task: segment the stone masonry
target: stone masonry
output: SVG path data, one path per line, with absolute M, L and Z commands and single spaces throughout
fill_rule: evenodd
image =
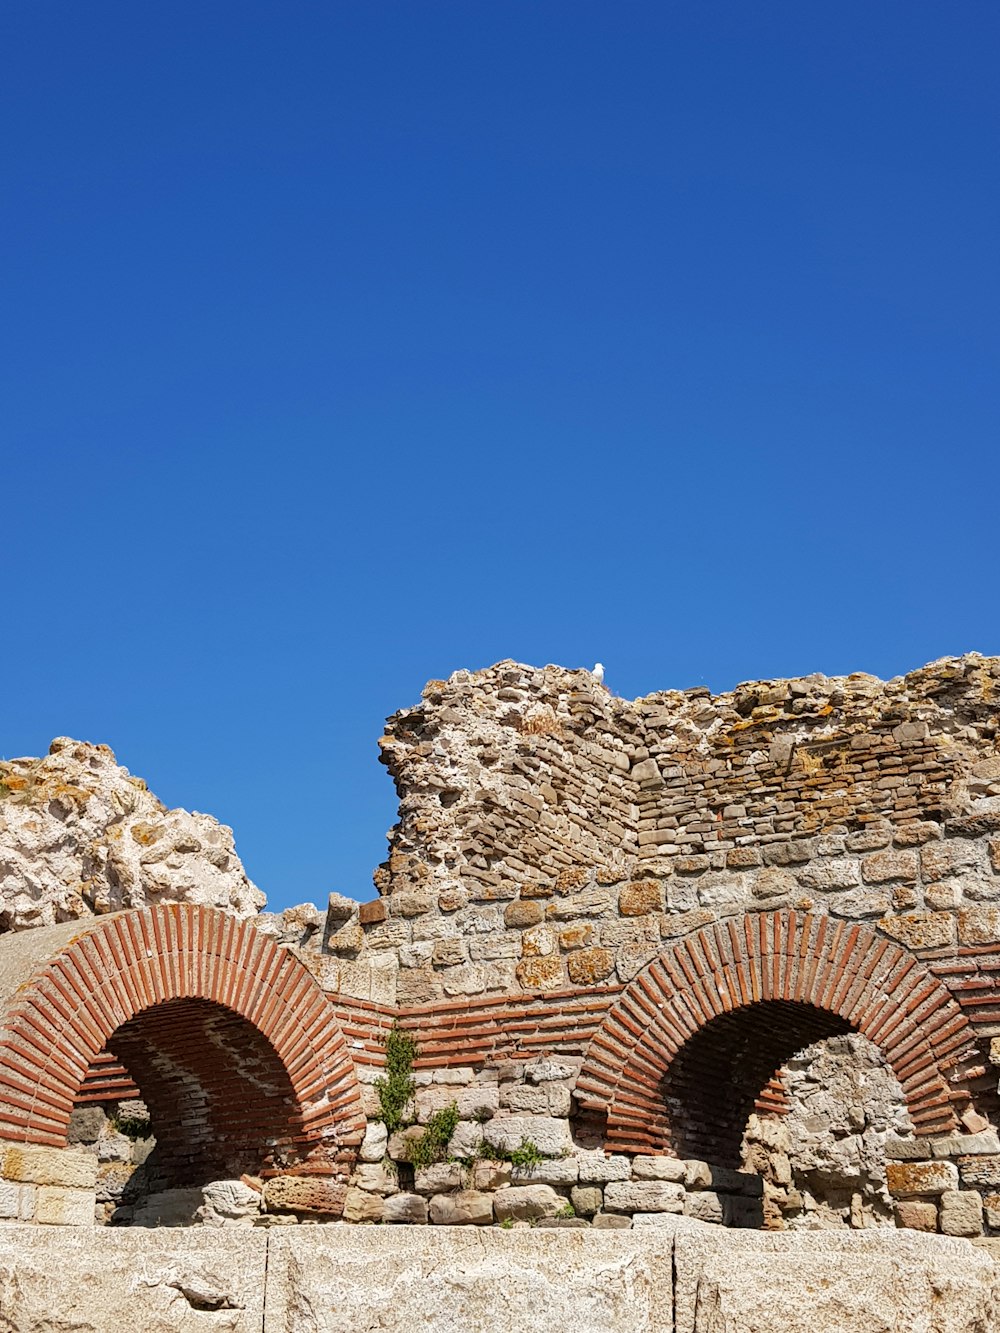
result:
M 259 1227 L 310 1218 L 389 1223 L 628 1228 L 676 1214 L 711 1223 L 772 1229 L 901 1227 L 1000 1240 L 1000 991 L 1000 749 L 997 744 L 999 661 L 968 654 L 886 683 L 864 675 L 747 684 L 716 698 L 703 689 L 618 700 L 587 672 L 504 664 L 428 684 L 421 704 L 391 718 L 380 746 L 399 793 L 399 817 L 371 904 L 332 894 L 328 903 L 248 916 L 248 890 L 198 896 L 192 846 L 177 844 L 162 864 L 190 866 L 173 883 L 138 854 L 128 894 L 80 890 L 48 833 L 45 865 L 63 867 L 50 897 L 29 865 L 19 881 L 26 843 L 21 777 L 41 788 L 40 761 L 16 761 L 0 804 L 22 861 L 7 856 L 8 928 L 79 916 L 0 941 L 0 1215 L 27 1221 L 107 1221 L 170 1220 Z M 378 1092 L 393 1027 L 416 1041 L 412 1095 L 392 1133 Z M 101 793 L 81 787 L 63 836 L 100 823 Z M 141 1097 L 157 1142 L 119 1134 L 120 1105 Z M 127 814 L 101 824 L 103 844 L 136 840 Z M 413 1145 L 446 1123 L 449 1134 L 429 1161 Z M 94 747 L 57 742 L 81 766 Z

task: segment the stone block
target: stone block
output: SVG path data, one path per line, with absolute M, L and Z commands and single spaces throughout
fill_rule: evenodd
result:
M 33 1221 L 37 1204 L 37 1186 L 0 1181 L 0 1220 L 28 1222 Z
M 936 1232 L 937 1228 L 938 1210 L 934 1203 L 915 1200 L 895 1202 L 894 1212 L 898 1227 L 927 1232 Z
M 416 1192 L 428 1195 L 436 1194 L 460 1188 L 463 1182 L 463 1169 L 460 1163 L 444 1161 L 419 1169 L 415 1172 L 414 1187 Z
M 900 881 L 914 883 L 917 879 L 919 866 L 918 857 L 915 852 L 906 850 L 887 850 L 873 853 L 863 858 L 861 862 L 861 872 L 863 881 L 868 885 Z
M 547 1184 L 514 1185 L 498 1190 L 493 1197 L 493 1206 L 496 1220 L 501 1222 L 508 1219 L 519 1220 L 530 1220 L 545 1217 L 553 1217 L 566 1206 L 567 1200 Z
M 266 1329 L 331 1333 L 377 1328 L 393 1333 L 422 1328 L 440 1333 L 566 1333 L 673 1333 L 671 1255 L 659 1235 L 586 1229 L 458 1229 L 447 1232 L 423 1228 L 343 1228 L 334 1236 L 319 1228 L 287 1228 L 270 1235 Z
M 630 882 L 623 887 L 619 895 L 619 911 L 622 916 L 633 917 L 642 916 L 663 910 L 663 887 L 659 881 L 652 879 Z
M 599 1151 L 578 1150 L 575 1154 L 578 1166 L 578 1177 L 581 1184 L 604 1184 L 616 1180 L 620 1181 L 631 1179 L 631 1159 L 621 1155 L 607 1155 Z
M 36 1223 L 51 1225 L 85 1226 L 90 1227 L 94 1225 L 95 1194 L 93 1189 L 78 1189 L 55 1185 L 39 1185 L 37 1191 L 34 1219 Z
M 976 865 L 979 859 L 979 850 L 976 844 L 965 840 L 952 840 L 932 842 L 924 846 L 920 853 L 921 870 L 926 881 L 931 882 L 942 879 Z
M 0 1178 L 26 1183 L 92 1190 L 96 1183 L 98 1163 L 96 1156 L 82 1148 L 58 1148 L 24 1144 L 2 1144 L 0 1148 Z
M 435 1195 L 430 1199 L 429 1210 L 431 1222 L 437 1225 L 456 1226 L 466 1225 L 487 1226 L 493 1222 L 493 1196 L 473 1190 L 460 1190 L 453 1193 Z
M 955 918 L 948 912 L 921 912 L 895 916 L 891 915 L 881 918 L 877 924 L 883 932 L 898 940 L 910 949 L 931 948 L 942 948 L 954 943 L 956 930 Z
M 603 1202 L 603 1191 L 598 1187 L 592 1185 L 582 1186 L 577 1185 L 572 1188 L 570 1196 L 572 1204 L 576 1212 L 582 1216 L 590 1217 L 601 1210 Z
M 504 911 L 504 920 L 507 927 L 511 929 L 523 929 L 532 927 L 542 922 L 544 915 L 544 911 L 540 903 L 536 900 L 528 900 L 518 899 L 508 903 Z
M 684 1162 L 676 1158 L 660 1156 L 636 1156 L 632 1162 L 632 1178 L 636 1180 L 659 1180 L 675 1182 L 684 1182 L 686 1175 L 686 1167 Z
M 352 1186 L 347 1189 L 343 1207 L 343 1218 L 345 1222 L 359 1223 L 370 1222 L 379 1222 L 383 1219 L 384 1201 L 382 1196 L 367 1191 L 356 1186 Z
M 987 1155 L 960 1159 L 958 1166 L 962 1184 L 988 1190 L 1000 1191 L 1000 1155 Z
M 386 1196 L 398 1192 L 398 1178 L 395 1168 L 389 1169 L 380 1162 L 359 1163 L 355 1170 L 350 1183 L 361 1190 Z
M 931 1196 L 957 1190 L 958 1180 L 958 1169 L 951 1163 L 942 1161 L 924 1162 L 889 1162 L 886 1167 L 887 1186 L 894 1197 L 901 1198 L 926 1195 Z
M 566 961 L 570 981 L 575 985 L 593 985 L 607 978 L 614 969 L 615 960 L 611 950 L 600 947 L 591 947 L 573 952 L 568 955 Z
M 428 1201 L 420 1195 L 408 1193 L 398 1193 L 385 1199 L 382 1220 L 386 1223 L 427 1224 L 428 1219 Z
M 682 1212 L 685 1192 L 683 1185 L 661 1180 L 634 1181 L 612 1181 L 605 1188 L 605 1207 L 608 1211 L 623 1212 Z
M 503 1156 L 508 1156 L 525 1141 L 532 1143 L 543 1155 L 555 1157 L 571 1151 L 572 1143 L 568 1121 L 551 1117 L 532 1115 L 513 1115 L 502 1117 L 496 1117 L 485 1126 L 484 1135 L 486 1142 Z
M 74 1145 L 80 1143 L 91 1144 L 96 1143 L 107 1123 L 107 1117 L 100 1106 L 91 1105 L 73 1108 L 67 1129 L 67 1144 Z
M 976 1156 L 986 1156 L 1000 1154 L 1000 1137 L 995 1129 L 986 1129 L 978 1133 L 949 1135 L 941 1138 L 936 1138 L 931 1141 L 932 1152 L 935 1159 L 948 1159 L 963 1155 Z
M 992 944 L 1000 942 L 1000 908 L 983 907 L 961 909 L 958 914 L 958 936 L 960 944 L 967 945 Z
M 725 1217 L 722 1200 L 716 1192 L 706 1190 L 689 1194 L 684 1198 L 683 1211 L 684 1215 L 706 1223 L 723 1224 Z
M 263 1193 L 267 1210 L 315 1213 L 339 1217 L 343 1211 L 347 1191 L 345 1186 L 327 1177 L 295 1176 L 278 1176 L 266 1182 Z
M 363 1162 L 379 1162 L 386 1156 L 388 1147 L 388 1132 L 385 1125 L 377 1121 L 370 1121 L 367 1126 L 361 1146 L 359 1155 Z
M 982 1196 L 976 1191 L 949 1190 L 942 1193 L 940 1201 L 940 1210 L 939 1223 L 941 1232 L 946 1235 L 965 1237 L 982 1235 L 984 1210 Z
M 211 1330 L 228 1333 L 259 1333 L 264 1327 L 264 1310 L 267 1236 L 255 1229 L 94 1227 L 92 1212 L 87 1226 L 3 1226 L 0 1231 L 0 1325 L 11 1330 L 77 1330 L 81 1333 L 140 1330 L 144 1333 L 194 1333 Z

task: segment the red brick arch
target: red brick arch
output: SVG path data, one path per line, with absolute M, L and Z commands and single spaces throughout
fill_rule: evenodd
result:
M 13 995 L 0 1022 L 0 1139 L 64 1146 L 70 1114 L 89 1067 L 104 1050 L 152 1053 L 147 1063 L 150 1083 L 163 1100 L 175 1096 L 184 1114 L 200 1113 L 208 1135 L 215 1132 L 267 1134 L 266 1119 L 280 1109 L 283 1122 L 270 1126 L 270 1133 L 303 1157 L 318 1149 L 349 1149 L 360 1141 L 365 1125 L 354 1067 L 344 1038 L 317 983 L 299 961 L 246 922 L 214 910 L 186 905 L 166 905 L 109 917 L 79 934 Z M 205 1048 L 198 1066 L 192 1049 L 200 1043 Z M 144 1094 L 143 1079 L 130 1067 Z
M 583 1111 L 607 1114 L 607 1146 L 624 1151 L 697 1154 L 686 1150 L 685 1103 L 697 1103 L 697 1117 L 718 1120 L 726 1138 L 725 1109 L 744 1060 L 757 1080 L 749 1105 L 770 1077 L 793 1054 L 820 1037 L 854 1030 L 878 1045 L 901 1085 L 917 1134 L 945 1133 L 959 1126 L 955 1107 L 969 1096 L 947 1079 L 962 1055 L 974 1046 L 975 1036 L 952 995 L 905 949 L 868 926 L 788 910 L 750 914 L 700 929 L 665 950 L 630 982 L 589 1044 L 577 1084 L 577 1101 Z

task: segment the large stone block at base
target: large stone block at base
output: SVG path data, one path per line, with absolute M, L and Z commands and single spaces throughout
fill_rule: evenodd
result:
M 26 1333 L 123 1333 L 133 1330 L 156 1333 L 262 1333 L 267 1236 L 259 1232 L 211 1230 L 165 1230 L 3 1225 L 0 1229 L 0 1329 Z
M 669 1217 L 674 1226 L 676 1333 L 843 1333 L 985 1333 L 1000 1326 L 1000 1269 L 989 1258 L 984 1263 L 968 1242 L 901 1231 L 764 1233 L 735 1232 Z
M 328 1227 L 270 1233 L 265 1327 L 283 1333 L 356 1333 L 363 1328 L 399 1331 L 426 1329 L 439 1333 L 571 1333 L 673 1333 L 671 1242 L 654 1232 L 511 1231 L 440 1227 L 423 1230 Z

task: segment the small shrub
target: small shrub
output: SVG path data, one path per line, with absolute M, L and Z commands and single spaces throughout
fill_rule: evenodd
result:
M 459 1111 L 456 1103 L 452 1102 L 431 1116 L 423 1133 L 418 1137 L 411 1139 L 407 1145 L 407 1159 L 416 1170 L 431 1165 L 444 1159 L 447 1147 L 454 1133 L 459 1120 Z
M 514 1228 L 514 1220 L 512 1217 L 508 1217 L 499 1223 L 500 1229 L 509 1230 Z
M 515 1170 L 530 1170 L 537 1166 L 545 1160 L 545 1156 L 535 1143 L 527 1137 L 523 1137 L 519 1146 L 510 1152 L 509 1159 Z
M 413 1064 L 417 1053 L 417 1044 L 412 1036 L 395 1024 L 382 1039 L 386 1052 L 386 1075 L 377 1079 L 374 1086 L 379 1099 L 380 1111 L 379 1117 L 390 1134 L 408 1126 L 412 1121 L 405 1119 L 406 1110 L 413 1098 L 415 1085 L 412 1075 Z
M 555 1218 L 572 1218 L 576 1216 L 576 1211 L 571 1202 L 567 1201 L 555 1214 Z

